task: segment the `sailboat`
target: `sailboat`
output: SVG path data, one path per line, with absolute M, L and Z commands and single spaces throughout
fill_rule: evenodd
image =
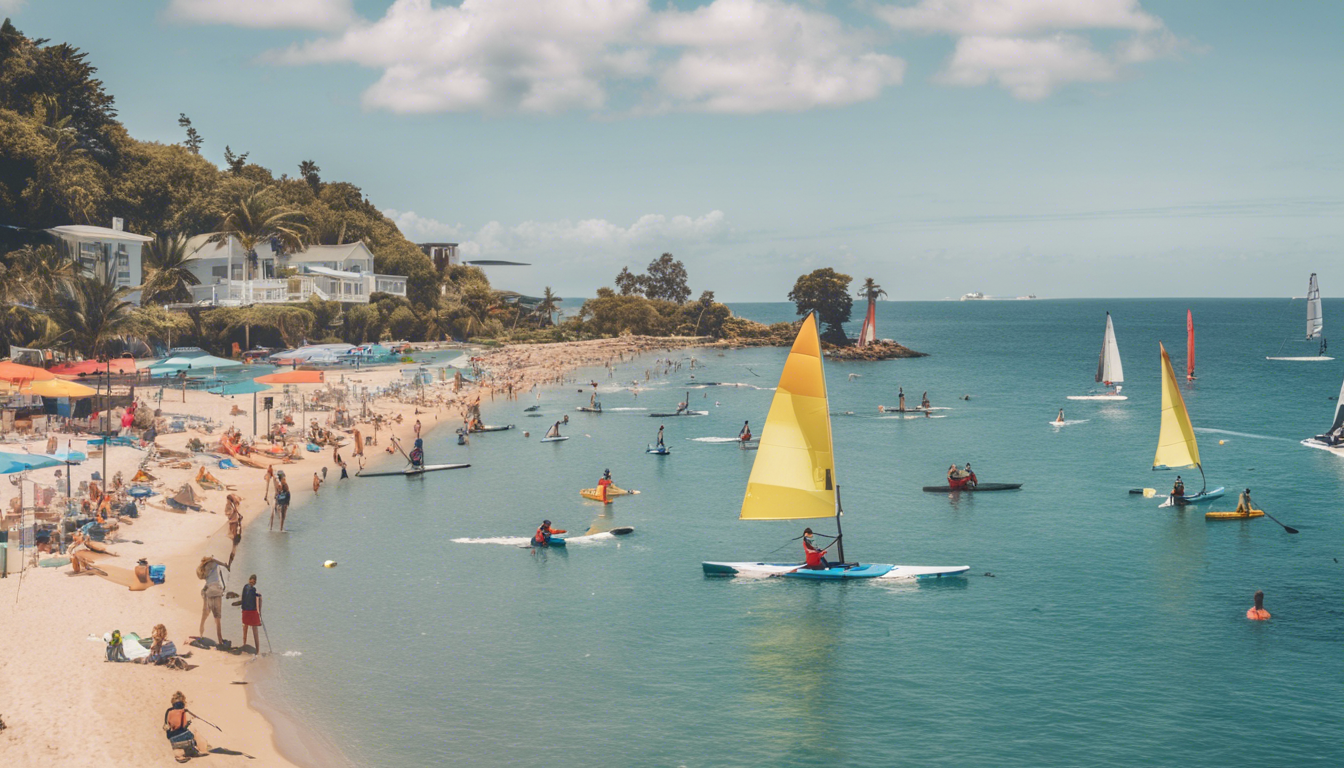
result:
M 1201 502 L 1221 497 L 1225 490 L 1222 486 L 1208 491 L 1201 463 L 1196 438 L 1167 351 L 1159 342 L 1162 369 L 1161 396 L 1161 422 L 1158 444 L 1153 464 L 1153 470 L 1195 467 L 1200 470 L 1203 487 L 1199 493 L 1176 498 L 1169 496 L 1161 507 L 1179 506 Z
M 1118 401 L 1128 400 L 1127 396 L 1119 394 L 1122 388 L 1123 379 L 1123 370 L 1110 314 L 1107 312 L 1103 343 L 1099 356 L 1095 381 L 1106 387 L 1114 387 L 1112 391 L 1082 395 L 1067 396 L 1067 399 L 1074 400 Z
M 965 574 L 969 566 L 910 566 L 845 562 L 840 521 L 842 512 L 839 489 L 835 475 L 830 415 L 815 313 L 807 315 L 787 359 L 760 438 L 759 452 L 752 468 L 739 517 L 745 520 L 802 520 L 834 517 L 838 531 L 833 544 L 840 561 L 823 568 L 810 569 L 798 563 L 734 562 L 702 562 L 705 575 L 767 577 L 771 576 L 823 580 L 863 578 L 933 578 Z
M 1300 441 L 1304 445 L 1310 447 L 1333 452 L 1337 455 L 1344 456 L 1344 385 L 1342 385 L 1331 427 L 1325 433 Z
M 1309 281 L 1307 300 L 1306 340 L 1320 339 L 1318 354 L 1314 356 L 1267 356 L 1266 360 L 1287 361 L 1327 361 L 1335 359 L 1325 355 L 1327 344 L 1323 331 L 1322 307 L 1319 288 L 1316 273 L 1311 273 Z
M 1192 315 L 1192 311 L 1188 309 L 1187 312 L 1187 381 L 1193 381 L 1196 379 L 1195 372 L 1195 335 Z
M 857 343 L 857 346 L 863 347 L 876 342 L 875 319 L 875 302 L 870 301 L 868 304 L 867 313 L 861 329 Z

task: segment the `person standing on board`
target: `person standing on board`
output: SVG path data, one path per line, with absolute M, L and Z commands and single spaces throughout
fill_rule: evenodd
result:
M 664 426 L 660 425 L 658 432 L 657 437 L 656 447 L 661 448 L 665 448 L 664 441 Z
M 927 396 L 927 391 L 923 393 L 921 401 L 921 408 L 925 410 L 931 409 L 931 404 Z
M 744 425 L 739 434 L 739 441 L 746 443 L 752 439 L 752 434 L 749 425 L 749 421 L 744 421 Z
M 814 535 L 812 530 L 809 526 L 803 533 L 803 541 L 805 557 L 805 568 L 811 570 L 824 570 L 830 567 L 830 565 L 824 556 L 827 549 L 817 547 L 812 539 Z
M 610 487 L 614 485 L 614 481 L 612 480 L 610 470 L 606 468 L 603 475 L 598 482 L 598 486 L 600 490 L 603 503 L 608 502 L 608 491 Z
M 1063 424 L 1065 421 L 1064 413 L 1061 407 L 1059 410 L 1057 418 L 1055 422 L 1057 424 Z
M 1249 488 L 1246 488 L 1239 496 L 1237 507 L 1235 511 L 1239 513 L 1250 513 L 1253 509 L 1253 503 L 1251 499 L 1251 493 Z
M 1258 621 L 1271 619 L 1271 615 L 1264 607 L 1264 592 L 1257 590 L 1254 595 L 1254 604 L 1252 608 L 1248 609 L 1246 615 L 1249 620 Z
M 898 388 L 898 411 L 903 412 L 906 410 L 905 405 L 905 397 L 903 391 L 903 387 Z

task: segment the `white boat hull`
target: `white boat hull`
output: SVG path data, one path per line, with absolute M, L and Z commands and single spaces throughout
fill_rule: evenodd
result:
M 1326 451 L 1338 456 L 1344 456 L 1344 444 L 1333 446 L 1328 445 L 1318 441 L 1313 438 L 1311 438 L 1300 441 L 1301 444 L 1308 447 Z
M 1335 358 L 1327 356 L 1293 357 L 1283 357 L 1267 356 L 1265 360 L 1280 361 L 1333 361 Z
M 1082 395 L 1078 396 L 1067 396 L 1067 400 L 1088 401 L 1123 401 L 1128 400 L 1128 396 L 1118 395 Z

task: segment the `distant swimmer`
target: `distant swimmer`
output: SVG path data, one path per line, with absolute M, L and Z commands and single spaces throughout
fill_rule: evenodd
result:
M 1250 513 L 1253 509 L 1253 504 L 1251 498 L 1251 491 L 1247 487 L 1239 496 L 1237 507 L 1235 511 L 1239 513 Z
M 1271 614 L 1264 608 L 1264 592 L 1258 590 L 1254 595 L 1254 606 L 1247 610 L 1246 616 L 1249 620 L 1258 621 L 1267 620 L 1271 618 Z
M 568 532 L 563 529 L 552 529 L 550 520 L 544 520 L 535 533 L 531 541 L 533 546 L 542 547 L 548 547 L 554 535 Z
M 1061 424 L 1065 423 L 1065 419 L 1063 410 L 1059 409 L 1058 415 L 1055 421 L 1056 424 Z

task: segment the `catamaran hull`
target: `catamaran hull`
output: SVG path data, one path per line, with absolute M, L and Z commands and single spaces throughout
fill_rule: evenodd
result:
M 1308 438 L 1299 442 L 1305 446 L 1325 451 L 1330 452 L 1338 456 L 1344 456 L 1344 443 L 1337 445 L 1329 445 L 1314 438 Z
M 1333 361 L 1335 358 L 1327 356 L 1295 357 L 1281 357 L 1267 356 L 1265 360 L 1282 361 Z
M 969 571 L 969 566 L 915 566 L 880 564 L 861 564 L 817 570 L 808 569 L 797 563 L 787 564 L 755 562 L 705 562 L 701 565 L 706 576 L 736 576 L 750 578 L 763 578 L 776 577 L 831 581 L 866 578 L 895 579 L 927 579 L 960 576 Z
M 1180 502 L 1174 502 L 1172 497 L 1168 496 L 1166 500 L 1158 508 L 1166 508 L 1176 506 L 1187 506 L 1201 503 L 1222 497 L 1225 491 L 1225 487 L 1219 487 L 1208 491 L 1197 494 L 1184 496 Z

